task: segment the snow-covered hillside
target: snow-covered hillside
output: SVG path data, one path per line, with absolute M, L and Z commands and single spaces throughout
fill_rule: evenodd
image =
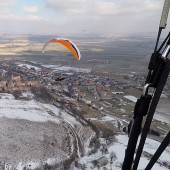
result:
M 123 159 L 128 140 L 128 135 L 122 132 L 115 134 L 114 138 L 109 141 L 104 138 L 99 137 L 100 146 L 96 153 L 91 152 L 90 143 L 95 134 L 89 126 L 84 126 L 71 115 L 66 112 L 68 111 L 61 110 L 54 105 L 41 103 L 32 99 L 28 100 L 16 100 L 12 94 L 0 93 L 0 133 L 1 143 L 0 147 L 1 151 L 0 156 L 0 161 L 5 163 L 6 170 L 13 170 L 9 168 L 14 167 L 18 170 L 23 170 L 24 168 L 33 169 L 39 168 L 45 165 L 52 166 L 63 168 L 63 162 L 69 159 L 73 153 L 77 155 L 77 160 L 79 167 L 75 166 L 74 162 L 70 165 L 70 170 L 78 170 L 82 168 L 97 170 L 98 168 L 94 165 L 94 161 L 104 156 L 107 158 L 108 162 L 104 167 L 108 169 L 120 170 L 122 165 Z M 141 161 L 139 165 L 140 169 L 144 169 L 150 158 L 150 155 L 155 152 L 160 143 L 151 139 L 147 139 Z M 154 167 L 154 169 L 164 170 L 168 170 L 168 167 L 162 165 L 166 162 L 169 167 L 170 163 L 169 161 L 170 149 L 169 146 L 162 155 Z M 99 119 L 91 118 L 93 121 L 97 120 L 101 122 L 106 126 L 106 122 L 111 122 L 114 124 L 124 121 L 113 116 L 105 115 Z M 114 153 L 114 159 L 112 163 L 110 163 L 110 154 Z M 103 145 L 108 151 L 104 153 L 102 149 Z M 22 94 L 26 97 L 26 93 Z
M 108 153 L 106 154 L 102 154 L 102 148 L 95 154 L 91 155 L 87 155 L 84 157 L 79 159 L 79 161 L 83 166 L 83 164 L 86 165 L 88 170 L 92 169 L 94 170 L 98 170 L 98 167 L 94 167 L 93 162 L 93 160 L 96 160 L 103 156 L 107 157 L 108 161 L 108 163 L 105 167 L 110 170 L 111 166 L 113 170 L 120 170 L 124 159 L 125 152 L 126 146 L 127 148 L 128 136 L 126 135 L 117 135 L 116 138 L 113 143 L 110 144 L 107 149 L 108 149 Z M 139 169 L 141 170 L 145 168 L 150 159 L 148 156 L 149 154 L 153 155 L 156 150 L 160 144 L 160 143 L 151 139 L 147 139 L 146 142 L 144 149 L 144 153 L 145 153 L 142 157 L 139 165 Z M 170 165 L 169 157 L 170 153 L 170 148 L 169 146 L 161 156 L 157 163 L 154 165 L 153 169 L 158 170 L 167 170 L 170 168 L 162 166 L 164 161 Z M 110 154 L 113 153 L 114 153 L 115 156 L 112 165 L 110 162 Z M 101 142 L 103 145 L 107 145 L 107 141 L 101 138 Z M 78 170 L 78 168 L 75 168 L 75 170 Z
M 34 169 L 41 166 L 48 164 L 48 166 L 54 166 L 62 162 L 67 159 L 69 159 L 69 155 L 73 152 L 75 146 L 73 144 L 75 139 L 77 143 L 76 145 L 79 150 L 79 139 L 81 142 L 81 138 L 85 138 L 91 135 L 92 131 L 88 127 L 86 128 L 81 127 L 81 125 L 74 117 L 50 104 L 45 104 L 32 100 L 27 101 L 21 100 L 16 100 L 12 94 L 2 93 L 0 95 L 0 130 L 1 146 L 0 161 L 6 163 L 6 169 L 13 167 L 17 168 L 17 170 L 23 170 L 25 166 L 30 169 Z M 89 129 L 89 133 L 87 133 L 87 129 Z M 81 154 L 78 149 L 78 154 Z M 79 134 L 78 136 L 75 134 Z

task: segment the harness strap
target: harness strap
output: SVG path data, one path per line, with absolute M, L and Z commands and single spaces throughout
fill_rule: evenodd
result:
M 157 67 L 158 67 L 154 74 L 151 76 L 154 76 L 152 80 L 153 80 L 155 86 L 158 86 L 158 88 L 156 89 L 154 94 L 152 98 L 152 96 L 147 94 L 148 93 L 148 89 L 151 85 L 152 88 L 152 84 L 146 84 L 146 88 L 143 89 L 145 89 L 141 98 L 137 100 L 134 111 L 134 119 L 133 126 L 132 126 L 127 148 L 125 154 L 124 162 L 122 168 L 122 170 L 130 170 L 132 165 L 134 155 L 137 143 L 138 138 L 141 131 L 141 127 L 143 119 L 143 115 L 144 117 L 148 112 L 149 114 L 145 123 L 148 124 L 143 130 L 143 134 L 142 141 L 140 142 L 145 142 L 146 137 L 149 130 L 150 124 L 152 120 L 153 116 L 154 113 L 164 86 L 166 82 L 169 72 L 170 63 L 168 59 L 167 58 L 167 62 L 166 62 L 162 59 L 160 59 L 160 62 Z M 136 162 L 135 166 L 138 165 L 137 161 L 138 162 L 140 158 L 141 154 L 138 150 L 138 152 L 139 152 L 136 158 Z M 146 122 L 150 121 L 149 122 L 149 123 Z M 168 66 L 168 71 L 167 69 Z
M 139 162 L 143 149 L 146 138 L 149 131 L 150 127 L 153 117 L 155 111 L 159 100 L 164 87 L 168 77 L 170 70 L 170 61 L 168 58 L 167 60 L 164 67 L 162 75 L 159 81 L 158 86 L 155 92 L 152 100 L 151 103 L 147 116 L 144 127 L 142 133 L 141 138 L 136 155 L 136 157 L 134 162 L 133 169 L 131 170 L 137 170 L 137 169 Z
M 133 125 L 131 128 L 130 135 L 127 148 L 125 152 L 125 156 L 122 168 L 122 170 L 131 170 L 132 163 L 133 161 L 134 153 L 136 148 L 138 137 L 141 131 L 141 126 L 143 118 L 143 116 L 139 114 L 137 115 L 136 116 L 134 120 Z
M 136 116 L 137 115 L 145 116 L 146 115 L 149 108 L 150 102 L 152 98 L 152 96 L 151 95 L 147 95 L 145 96 L 141 96 L 141 98 L 137 100 L 134 110 L 134 120 Z
M 150 170 L 154 165 L 161 155 L 168 145 L 169 145 L 170 141 L 170 130 L 164 139 L 159 147 L 155 153 L 146 167 L 145 170 Z
M 156 51 L 153 52 L 155 53 L 152 53 L 150 61 L 148 67 L 149 71 L 147 76 L 145 84 L 149 82 L 153 73 L 153 70 L 155 70 L 157 66 L 158 62 L 159 64 L 159 59 L 161 55 L 161 51 L 163 47 L 164 47 L 166 42 L 167 42 L 167 44 L 169 43 L 170 39 L 170 31 L 167 36 L 160 46 L 158 50 Z M 155 47 L 156 50 L 157 46 L 157 44 Z

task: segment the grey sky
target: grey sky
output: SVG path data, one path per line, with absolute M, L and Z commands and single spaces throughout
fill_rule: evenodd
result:
M 90 34 L 92 33 L 108 35 L 114 35 L 120 33 L 129 34 L 133 33 L 148 32 L 156 32 L 158 28 L 161 13 L 164 0 L 6 0 L 2 2 L 1 0 L 0 5 L 0 25 L 1 23 L 0 33 L 20 33 L 25 34 L 29 33 L 36 34 L 58 34 L 62 33 L 81 34 Z

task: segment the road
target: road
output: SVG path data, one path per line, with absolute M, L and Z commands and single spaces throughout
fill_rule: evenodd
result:
M 51 112 L 54 113 L 49 115 L 56 117 L 55 118 L 59 119 L 60 122 L 65 128 L 66 129 L 68 130 L 68 134 L 71 134 L 74 139 L 76 145 L 74 146 L 74 141 L 72 145 L 72 143 L 70 143 L 70 147 L 75 146 L 74 147 L 73 150 L 75 150 L 77 154 L 78 157 L 80 158 L 82 154 L 81 142 L 79 141 L 81 141 L 78 134 L 77 133 L 74 129 L 73 125 L 67 120 L 62 117 L 62 113 L 61 116 L 58 115 L 54 112 L 40 103 L 37 102 L 38 105 L 42 105 L 40 106 L 42 107 L 46 110 Z M 82 127 L 80 127 L 80 129 L 78 133 L 80 134 Z

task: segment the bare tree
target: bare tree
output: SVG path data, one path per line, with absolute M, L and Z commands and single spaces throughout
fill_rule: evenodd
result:
M 116 158 L 116 154 L 112 151 L 110 153 L 110 170 L 112 170 L 112 166 L 113 162 Z
M 58 114 L 59 114 L 59 117 L 63 116 L 62 115 L 61 109 Z

